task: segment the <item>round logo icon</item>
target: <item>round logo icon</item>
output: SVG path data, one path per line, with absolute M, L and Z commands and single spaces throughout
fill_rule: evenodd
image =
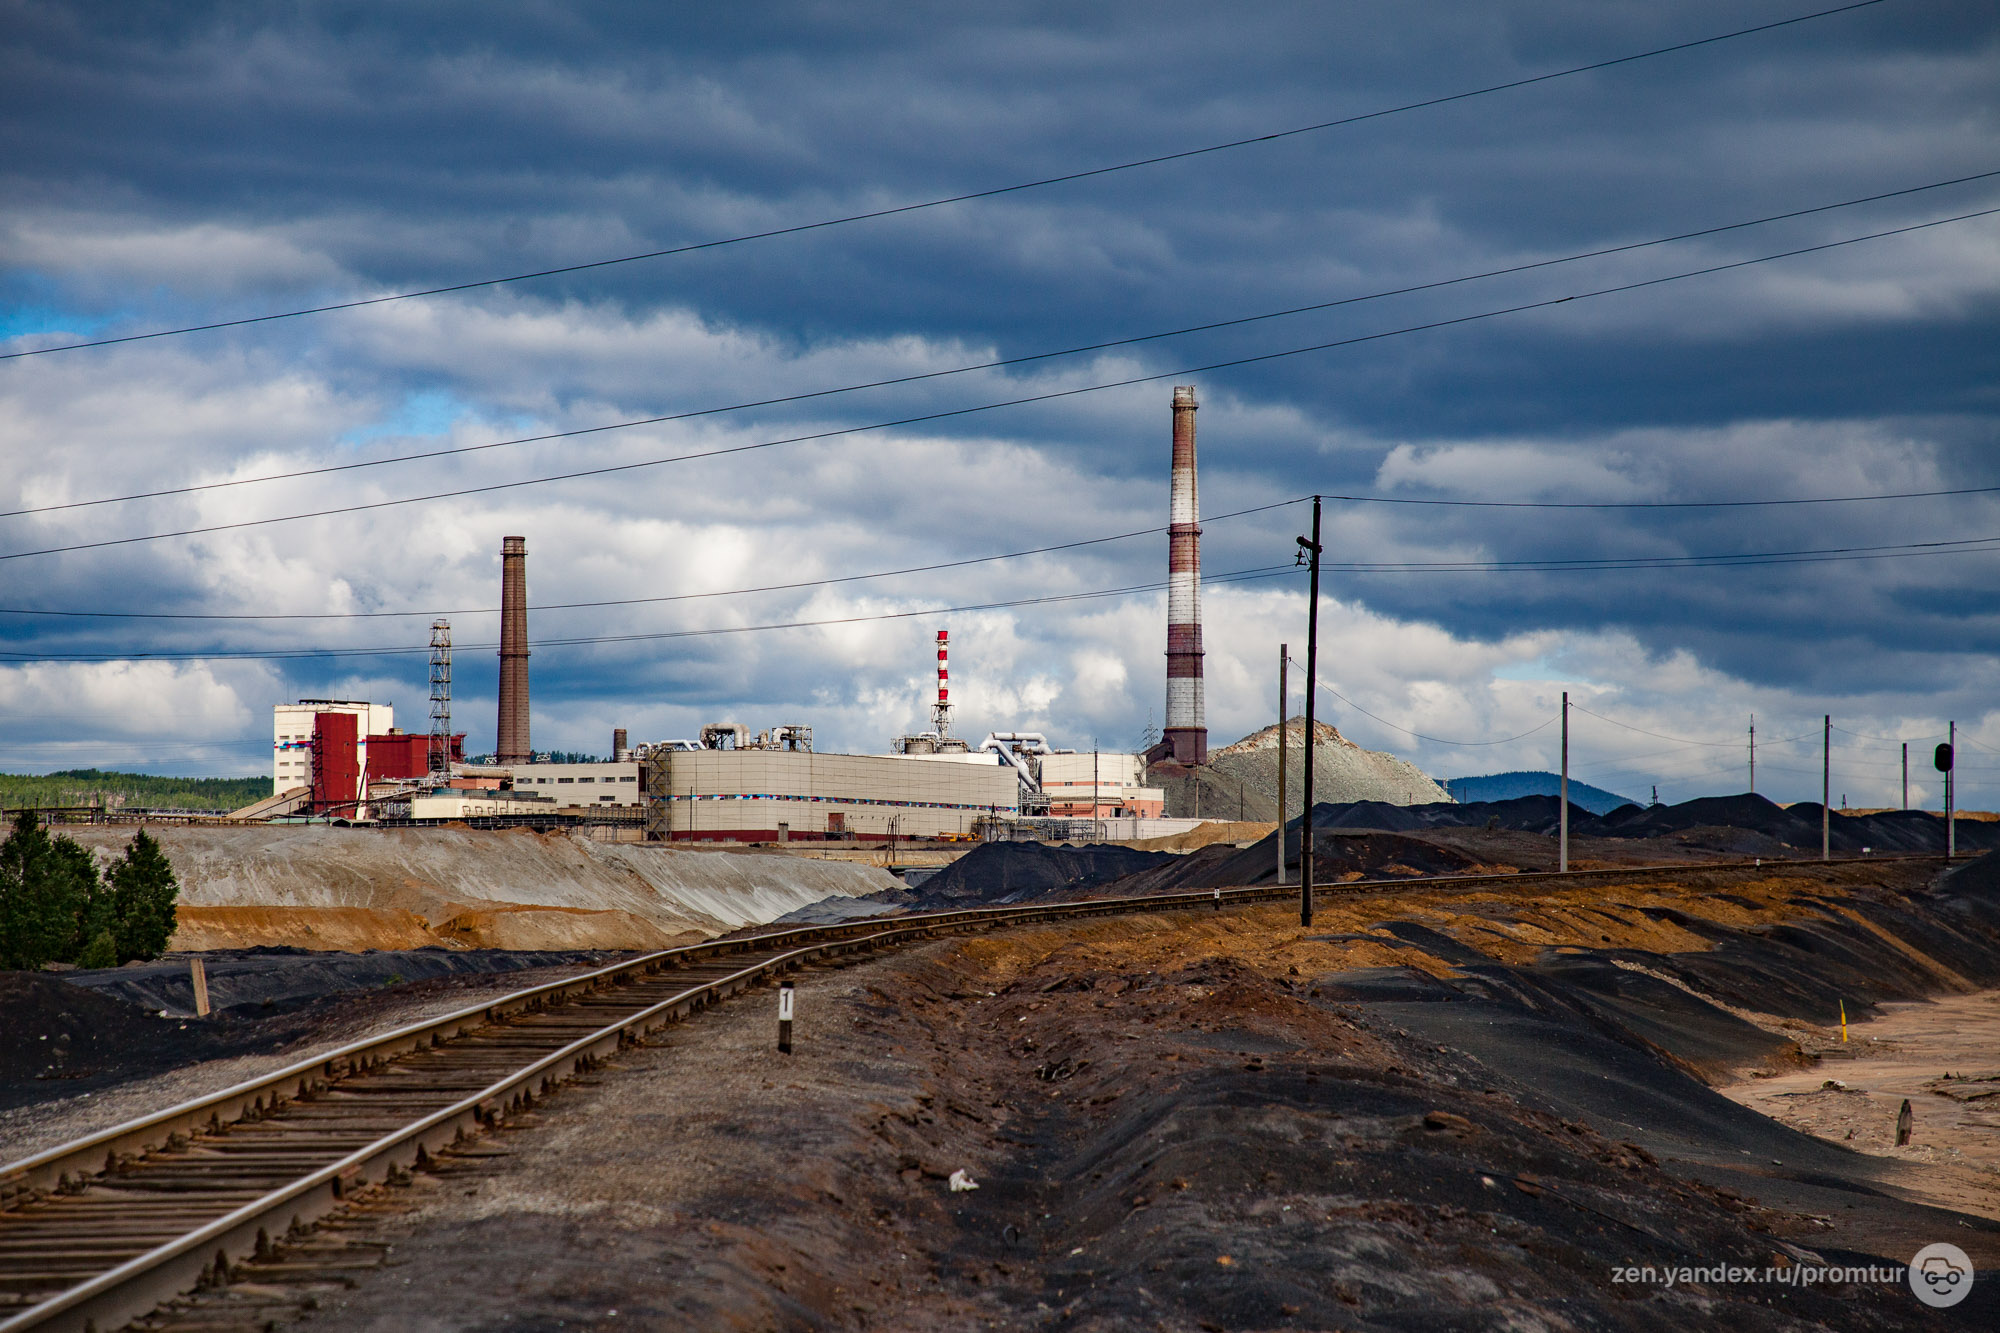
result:
M 1968 1294 L 1974 1279 L 1973 1267 L 1966 1253 L 1955 1245 L 1939 1242 L 1924 1247 L 1913 1257 L 1908 1270 L 1909 1284 L 1918 1299 L 1927 1305 L 1940 1308 L 1957 1305 Z

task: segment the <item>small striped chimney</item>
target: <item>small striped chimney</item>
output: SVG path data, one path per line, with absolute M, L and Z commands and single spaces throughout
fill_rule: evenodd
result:
M 531 759 L 529 715 L 529 685 L 525 571 L 525 538 L 520 536 L 503 537 L 503 573 L 496 760 L 499 765 L 527 764 Z
M 1207 762 L 1207 732 L 1205 724 L 1200 596 L 1199 510 L 1195 434 L 1196 400 L 1194 386 L 1175 386 L 1172 403 L 1173 433 L 1167 650 L 1167 691 L 1163 740 L 1176 763 L 1201 766 Z
M 948 734 L 950 718 L 948 659 L 949 630 L 938 630 L 936 634 L 937 674 L 937 699 L 932 711 L 932 728 L 940 739 Z

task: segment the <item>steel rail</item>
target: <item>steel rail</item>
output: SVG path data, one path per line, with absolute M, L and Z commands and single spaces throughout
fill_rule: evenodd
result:
M 146 1314 L 168 1299 L 212 1279 L 226 1279 L 231 1262 L 267 1252 L 273 1235 L 299 1227 L 338 1207 L 352 1188 L 415 1166 L 462 1138 L 527 1107 L 565 1079 L 587 1072 L 628 1043 L 770 977 L 817 959 L 978 929 L 1098 916 L 1252 905 L 1297 897 L 1297 886 L 1262 886 L 917 914 L 751 934 L 659 951 L 355 1042 L 275 1072 L 43 1152 L 0 1169 L 0 1211 L 88 1184 L 84 1164 L 101 1158 L 107 1174 L 189 1131 L 254 1119 L 401 1056 L 624 982 L 631 982 L 694 962 L 791 945 L 750 965 L 686 988 L 542 1054 L 442 1109 L 435 1110 L 165 1243 L 0 1320 L 0 1330 L 110 1328 Z M 1363 880 L 1321 887 L 1344 896 L 1392 889 L 1432 891 L 1752 869 L 1745 860 L 1544 872 Z M 1943 857 L 1885 855 L 1821 860 L 1768 859 L 1763 868 L 1782 870 Z

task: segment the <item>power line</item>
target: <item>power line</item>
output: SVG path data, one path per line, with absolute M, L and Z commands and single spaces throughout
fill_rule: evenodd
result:
M 1552 725 L 1557 719 L 1552 717 L 1530 730 L 1508 738 L 1484 741 L 1456 741 L 1425 735 L 1374 714 L 1340 693 L 1322 677 L 1315 676 L 1318 686 L 1354 710 L 1392 729 L 1420 740 L 1453 747 L 1485 747 L 1509 744 L 1533 735 Z M 1293 659 L 1292 665 L 1303 666 Z
M 1733 745 L 1737 742 L 1706 741 L 1674 736 L 1631 725 L 1597 713 L 1572 700 L 1569 706 L 1573 710 L 1609 723 L 1627 730 L 1665 740 L 1674 742 L 1679 745 L 1708 747 L 1713 746 Z
M 1920 555 L 1979 553 L 1996 548 L 2000 535 L 1986 537 L 1875 546 L 1818 548 L 1741 553 L 1715 553 L 1670 557 L 1615 557 L 1505 561 L 1367 562 L 1322 565 L 1322 570 L 1351 573 L 1554 572 L 1745 566 L 1769 564 L 1820 563 Z
M 1628 292 L 1904 234 L 1996 214 L 1996 207 L 1699 269 L 1378 332 L 1150 374 L 892 420 L 560 474 L 280 516 L 0 554 L 1 561 L 97 549 L 285 523 L 633 471 L 680 462 L 739 454 L 794 443 L 829 439 L 964 416 L 1271 361 L 1538 310 L 1565 303 Z
M 1024 550 L 896 569 L 736 589 L 646 597 L 535 605 L 526 609 L 537 612 L 659 604 L 798 590 L 953 569 L 1071 550 L 1168 532 L 1166 525 L 1128 532 L 1037 547 Z M 499 614 L 500 607 L 447 610 L 427 609 L 392 611 L 258 614 L 254 613 L 154 613 L 0 608 L 0 615 L 96 619 L 199 621 L 246 621 L 351 620 Z M 1296 505 L 1304 497 L 1295 497 L 1273 503 L 1202 517 L 1206 524 Z
M 1559 70 L 1260 135 L 939 198 L 657 250 L 491 278 L 227 320 L 0 354 L 0 361 L 232 328 L 448 294 L 600 269 L 809 232 L 985 199 L 1243 148 L 1439 106 L 1676 53 L 1871 7 L 1885 0 L 1860 0 L 1841 6 Z
M 1389 505 L 1542 510 L 1662 510 L 1825 505 L 2000 493 L 2000 485 L 1901 492 L 1821 497 L 1736 500 L 1587 502 L 1493 501 L 1322 493 L 1322 499 Z
M 1145 334 L 918 373 L 781 396 L 482 443 L 278 473 L 2 511 L 0 519 L 175 496 L 422 461 L 795 403 L 873 389 L 900 386 L 980 371 L 1012 367 L 1332 309 L 1675 243 L 1910 195 L 2000 176 L 2000 169 L 1686 232 L 1369 293 Z M 1327 498 L 1381 503 L 1482 505 L 1486 507 L 1557 507 L 1517 502 L 1436 501 L 1342 495 Z M 1965 491 L 1938 491 L 1883 498 L 1910 498 L 1916 495 L 1972 493 Z M 1731 504 L 1790 503 L 1782 501 L 1713 502 L 1709 507 Z
M 1161 590 L 1169 585 L 1164 581 L 1062 594 L 1051 594 L 971 604 L 808 620 L 686 630 L 535 639 L 533 646 L 538 650 L 555 647 L 634 643 L 712 637 L 744 633 L 846 625 L 1119 597 Z M 134 652 L 92 654 L 43 654 L 0 652 L 0 661 L 21 662 L 280 660 L 399 656 L 430 653 L 427 645 L 349 649 L 223 650 L 166 653 Z M 1291 574 L 1296 567 L 1288 563 L 1205 576 L 1207 583 L 1249 582 Z M 460 651 L 477 651 L 498 648 L 498 643 L 457 645 Z

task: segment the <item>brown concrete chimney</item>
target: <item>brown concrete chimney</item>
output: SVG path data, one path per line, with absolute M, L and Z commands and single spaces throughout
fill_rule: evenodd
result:
M 531 760 L 529 679 L 525 576 L 525 537 L 509 536 L 503 538 L 502 610 L 496 760 L 502 765 L 527 763 Z
M 1194 386 L 1177 386 L 1173 389 L 1166 709 L 1162 739 L 1175 761 L 1189 766 L 1207 763 L 1200 591 L 1199 510 L 1195 438 L 1196 399 Z

